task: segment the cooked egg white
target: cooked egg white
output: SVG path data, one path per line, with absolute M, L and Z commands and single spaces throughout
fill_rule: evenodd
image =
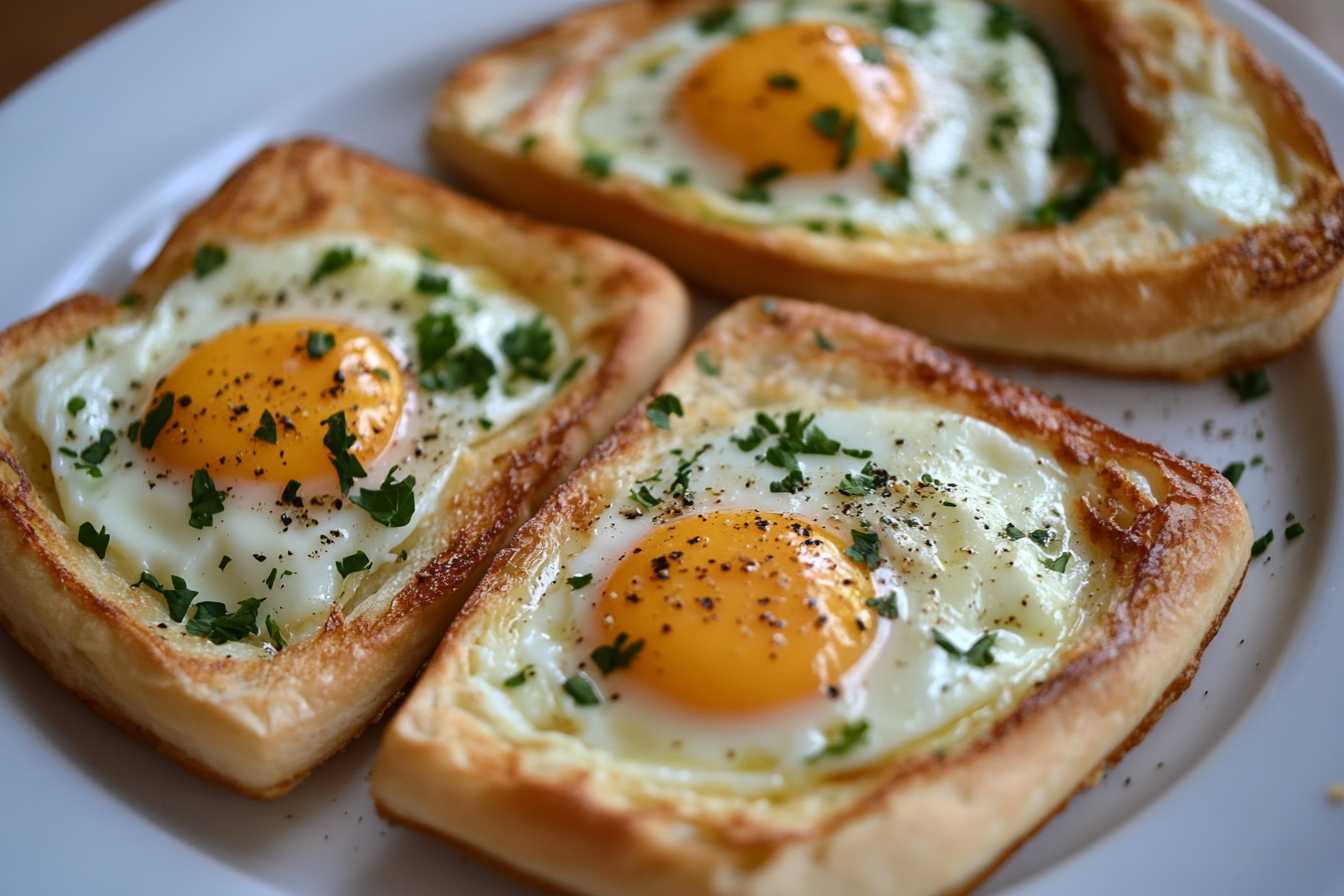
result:
M 1066 474 L 1053 460 L 986 422 L 918 405 L 836 405 L 813 410 L 823 453 L 796 453 L 798 473 L 791 484 L 774 436 L 751 439 L 756 420 L 749 412 L 696 429 L 678 420 L 681 447 L 632 472 L 631 494 L 613 495 L 584 540 L 556 560 L 509 623 L 486 632 L 472 653 L 477 695 L 499 723 L 520 732 L 562 731 L 664 780 L 764 791 L 953 738 L 968 725 L 998 717 L 1049 671 L 1096 607 L 1098 578 L 1091 547 L 1072 522 L 1074 491 Z M 778 427 L 787 425 L 782 407 L 769 416 Z
M 602 69 L 576 123 L 587 151 L 609 155 L 615 171 L 656 184 L 682 184 L 675 192 L 706 215 L 759 224 L 804 223 L 815 230 L 857 229 L 968 241 L 1018 226 L 1027 211 L 1049 199 L 1059 177 L 1048 153 L 1058 114 L 1053 75 L 1039 47 L 1018 33 L 993 41 L 985 35 L 990 8 L 979 0 L 939 0 L 934 6 L 936 26 L 925 32 L 889 25 L 885 3 L 806 2 L 782 4 L 768 0 L 747 0 L 728 23 L 707 31 L 696 17 L 674 21 L 633 43 Z M 774 165 L 781 173 L 752 191 L 749 182 Z M 813 118 L 827 108 L 836 110 L 833 135 L 827 136 L 827 120 Z M 852 152 L 842 149 L 852 122 Z
M 554 382 L 515 374 L 501 346 L 506 332 L 528 326 L 550 333 L 549 380 L 568 355 L 563 330 L 484 271 L 435 261 L 402 247 L 342 233 L 261 246 L 234 243 L 197 257 L 197 270 L 174 283 L 147 314 L 102 329 L 45 363 L 32 377 L 21 400 L 29 423 L 46 443 L 61 513 L 72 530 L 86 523 L 110 536 L 106 560 L 132 584 L 147 572 L 167 588 L 175 575 L 203 601 L 223 602 L 230 611 L 247 598 L 263 598 L 259 619 L 270 616 L 290 638 L 313 631 L 337 603 L 348 612 L 367 572 L 398 561 L 400 548 L 435 508 L 463 450 L 536 408 L 554 391 Z M 417 381 L 426 338 L 493 373 L 455 388 L 452 381 L 431 389 Z M 351 500 L 365 489 L 378 490 L 391 474 L 393 484 L 414 476 L 412 513 L 378 515 Z M 343 497 L 333 457 L 330 417 L 339 415 L 348 429 L 349 451 L 364 469 Z M 194 480 L 203 469 L 223 498 L 221 511 L 192 516 L 212 503 Z M 172 411 L 151 441 L 155 410 Z

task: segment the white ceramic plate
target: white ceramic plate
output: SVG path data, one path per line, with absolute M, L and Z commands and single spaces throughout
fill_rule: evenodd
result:
M 985 893 L 1344 893 L 1344 809 L 1327 803 L 1327 787 L 1344 782 L 1343 555 L 1331 555 L 1339 523 L 1338 416 L 1344 389 L 1344 313 L 1335 313 L 1312 344 L 1270 369 L 1274 392 L 1264 400 L 1241 406 L 1223 383 L 1177 386 L 1009 370 L 1122 429 L 1215 465 L 1262 456 L 1240 482 L 1258 533 L 1273 528 L 1275 543 L 1254 564 L 1196 680 L 1143 744 L 1034 838 L 982 888 Z M 153 254 L 176 218 L 264 141 L 311 131 L 333 136 L 413 169 L 429 170 L 420 139 L 431 93 L 442 75 L 467 54 L 576 5 L 575 0 L 487 1 L 253 3 L 184 3 L 152 8 L 68 59 L 0 107 L 1 324 L 83 288 L 117 294 Z M 368 733 L 284 800 L 258 804 L 196 779 L 95 716 L 53 683 L 10 640 L 0 637 L 0 878 L 8 892 L 379 892 L 516 893 L 522 890 L 444 844 L 379 822 L 368 797 L 367 778 L 378 730 Z M 1298 36 L 1247 0 L 1223 0 L 1213 5 L 1288 73 L 1324 126 L 1337 153 L 1344 151 L 1344 75 Z M 1291 512 L 1305 524 L 1306 536 L 1285 544 L 1284 521 Z

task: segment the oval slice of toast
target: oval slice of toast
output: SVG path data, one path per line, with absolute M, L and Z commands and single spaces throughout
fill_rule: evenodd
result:
M 1309 334 L 1330 308 L 1344 269 L 1344 191 L 1321 133 L 1292 87 L 1233 30 L 1188 0 L 1054 0 L 1028 3 L 937 0 L 891 3 L 627 0 L 575 13 L 536 33 L 483 53 L 462 65 L 441 87 L 430 116 L 430 148 L 448 172 L 500 201 L 541 215 L 609 232 L 652 251 L 690 279 L 728 296 L 770 292 L 800 296 L 867 312 L 965 348 L 1123 373 L 1196 377 L 1288 352 Z
M 374 770 L 373 795 L 385 817 L 446 836 L 527 876 L 582 893 L 945 893 L 969 888 L 1143 735 L 1188 684 L 1246 570 L 1252 533 L 1238 493 L 1217 472 L 1125 436 L 1033 391 L 1001 381 L 909 334 L 862 316 L 783 299 L 744 301 L 714 320 L 653 391 L 590 455 L 498 557 L 386 733 Z
M 101 712 L 199 773 L 258 797 L 283 793 L 377 717 L 421 665 L 498 547 L 669 360 L 685 334 L 688 306 L 681 284 L 654 260 L 600 237 L 542 225 L 497 211 L 351 150 L 318 140 L 298 140 L 264 149 L 185 219 L 119 303 L 83 294 L 7 330 L 0 345 L 0 622 L 59 681 Z

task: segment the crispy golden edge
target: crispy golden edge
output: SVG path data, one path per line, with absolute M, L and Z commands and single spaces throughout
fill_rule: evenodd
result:
M 1261 225 L 1191 247 L 1123 261 L 1097 258 L 1091 244 L 1107 241 L 1099 226 L 1125 211 L 1105 199 L 1077 223 L 1046 231 L 1025 231 L 959 247 L 925 241 L 857 243 L 795 229 L 761 231 L 696 219 L 671 207 L 660 190 L 617 175 L 598 183 L 583 176 L 567 138 L 554 138 L 554 108 L 564 93 L 581 89 L 605 57 L 666 20 L 715 4 L 709 0 L 627 0 L 576 13 L 532 35 L 487 51 L 459 67 L 442 85 L 431 112 L 428 141 L 435 159 L 452 175 L 483 194 L 543 216 L 593 227 L 646 247 L 696 283 L 729 297 L 762 292 L 801 296 L 867 312 L 964 348 L 1113 373 L 1197 378 L 1282 355 L 1308 338 L 1329 310 L 1344 274 L 1344 192 L 1322 135 L 1291 85 L 1234 30 L 1212 18 L 1197 0 L 1170 0 L 1196 13 L 1204 31 L 1230 40 L 1238 79 L 1247 88 L 1276 145 L 1291 148 L 1311 172 L 1303 194 L 1285 222 Z M 1139 71 L 1161 84 L 1161 72 L 1153 72 L 1153 40 L 1126 15 L 1124 0 L 1061 0 L 1091 42 L 1091 53 L 1127 158 L 1154 156 L 1162 134 L 1142 109 L 1129 105 L 1125 84 Z M 531 65 L 549 66 L 543 87 L 506 122 L 510 134 L 538 133 L 544 138 L 526 155 L 468 126 L 470 112 L 513 74 Z
M 653 378 L 684 339 L 688 313 L 684 289 L 658 262 L 600 237 L 551 227 L 497 211 L 366 156 L 321 140 L 303 139 L 264 149 L 184 220 L 132 289 L 150 303 L 189 267 L 197 245 L 210 240 L 269 240 L 324 230 L 356 231 L 431 249 L 450 259 L 494 267 L 526 295 L 544 295 L 577 346 L 597 357 L 543 411 L 492 440 L 476 485 L 443 508 L 457 525 L 441 535 L 444 547 L 381 612 L 347 619 L 335 612 L 323 630 L 270 658 L 221 658 L 176 648 L 153 632 L 152 622 L 168 619 L 162 607 L 103 566 L 35 492 L 7 431 L 0 436 L 0 622 L 54 677 L 100 711 L 195 771 L 256 797 L 280 796 L 375 720 L 422 664 L 499 546 L 582 454 Z M 0 333 L 0 407 L 15 381 L 51 354 L 124 313 L 94 296 L 79 296 Z
M 849 379 L 889 393 L 913 393 L 944 408 L 982 418 L 1052 453 L 1067 471 L 1097 478 L 1100 497 L 1080 508 L 1090 535 L 1110 558 L 1120 589 L 1107 612 L 1055 673 L 989 730 L 949 755 L 903 760 L 872 769 L 869 794 L 803 832 L 750 819 L 692 818 L 668 803 L 620 809 L 619 784 L 568 756 L 546 766 L 543 748 L 521 748 L 454 701 L 475 635 L 499 617 L 500 606 L 511 599 L 513 571 L 554 549 L 566 528 L 587 517 L 597 491 L 638 442 L 655 436 L 639 405 L 588 457 L 497 559 L 385 735 L 374 773 L 374 798 L 384 816 L 439 833 L 567 890 L 598 893 L 750 892 L 803 893 L 844 886 L 847 892 L 943 892 L 970 887 L 1090 780 L 1095 771 L 1133 745 L 1186 685 L 1236 590 L 1248 562 L 1251 531 L 1244 506 L 1231 485 L 1215 471 L 1125 436 L 1031 390 L 1001 381 L 912 335 L 859 315 L 786 300 L 742 302 L 710 324 L 654 390 L 676 392 L 690 408 L 696 400 L 695 354 L 703 349 L 724 358 L 793 358 L 804 375 L 824 378 L 832 364 L 853 365 Z M 1166 497 L 1145 503 L 1116 471 L 1126 462 L 1160 483 Z M 838 349 L 820 350 L 811 333 L 819 328 Z

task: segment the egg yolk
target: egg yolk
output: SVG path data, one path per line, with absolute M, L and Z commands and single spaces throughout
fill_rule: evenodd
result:
M 262 481 L 283 487 L 291 478 L 310 488 L 337 482 L 329 451 L 323 442 L 328 429 L 322 422 L 335 413 L 344 412 L 347 432 L 357 438 L 349 450 L 367 469 L 392 440 L 406 399 L 398 360 L 382 340 L 370 332 L 346 324 L 319 320 L 277 320 L 255 323 L 228 330 L 195 347 L 157 387 L 146 411 L 155 407 L 168 392 L 174 394 L 174 413 L 153 442 L 150 452 L 161 462 L 186 472 L 206 468 L 213 477 L 229 481 Z M 274 423 L 273 436 L 262 417 L 265 411 Z
M 916 97 L 911 76 L 892 48 L 871 32 L 823 22 L 794 22 L 756 31 L 723 45 L 700 62 L 681 83 L 674 102 L 676 109 L 699 139 L 741 163 L 749 172 L 770 165 L 782 165 L 791 173 L 817 173 L 890 156 L 900 141 Z
M 596 601 L 599 635 L 608 645 L 624 632 L 627 647 L 643 639 L 644 645 L 622 673 L 683 707 L 722 713 L 763 711 L 828 692 L 864 654 L 874 638 L 876 619 L 865 604 L 874 594 L 868 573 L 849 559 L 835 537 L 809 522 L 788 515 L 748 511 L 726 511 L 683 518 L 657 528 L 621 559 Z

